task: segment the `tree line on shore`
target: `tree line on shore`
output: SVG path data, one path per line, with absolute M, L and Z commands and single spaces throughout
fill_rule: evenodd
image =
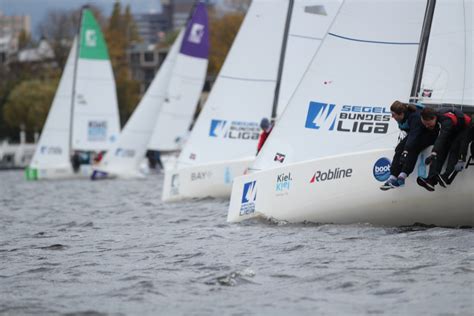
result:
M 50 11 L 40 25 L 40 32 L 48 42 L 54 52 L 54 60 L 45 60 L 38 62 L 21 62 L 14 60 L 7 65 L 0 65 L 0 140 L 5 139 L 15 142 L 19 141 L 19 130 L 26 130 L 28 141 L 33 141 L 33 135 L 40 132 L 43 126 L 56 91 L 62 71 L 66 62 L 72 42 L 78 28 L 80 16 L 80 9 L 71 11 L 62 11 L 54 10 Z M 141 42 L 131 10 L 127 4 L 124 9 L 119 1 L 115 1 L 111 17 L 105 17 L 99 8 L 92 6 L 92 10 L 103 31 L 107 43 L 116 83 L 117 97 L 122 127 L 134 110 L 140 99 L 140 83 L 131 77 L 130 66 L 126 51 L 132 44 Z M 234 6 L 234 10 L 223 13 L 218 11 L 211 7 L 209 11 L 210 25 L 210 52 L 208 72 L 208 76 L 215 77 L 218 73 L 243 19 L 244 15 L 244 8 Z M 27 33 L 21 32 L 19 39 L 19 49 L 26 48 L 38 44 Z M 166 39 L 159 44 L 160 48 L 170 46 L 177 35 L 177 31 L 167 33 Z

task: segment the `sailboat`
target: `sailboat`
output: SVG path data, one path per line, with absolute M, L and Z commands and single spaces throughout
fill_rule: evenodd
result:
M 162 197 L 163 201 L 174 201 L 187 198 L 204 197 L 228 197 L 231 192 L 233 177 L 244 174 L 255 158 L 260 130 L 259 123 L 263 117 L 275 117 L 282 112 L 308 65 L 312 56 L 319 46 L 323 37 L 340 5 L 341 1 L 320 1 L 308 0 L 276 1 L 254 0 L 249 9 L 208 99 L 193 129 L 188 141 L 182 150 L 174 169 L 166 170 Z
M 188 22 L 186 29 L 181 30 L 149 88 L 123 129 L 117 141 L 98 166 L 94 167 L 92 179 L 108 177 L 137 178 L 144 177 L 140 165 L 144 159 L 147 148 L 162 151 L 171 151 L 181 149 L 179 139 L 183 138 L 189 127 L 204 84 L 208 62 L 209 39 L 208 20 L 206 7 L 204 3 L 198 2 L 191 17 Z
M 97 152 L 109 150 L 118 136 L 120 128 L 115 83 L 107 48 L 102 32 L 90 9 L 84 7 L 82 11 L 78 36 L 75 36 L 62 76 L 30 166 L 26 170 L 27 180 L 85 177 L 90 176 L 91 170 L 91 164 L 82 165 L 78 171 L 74 172 L 71 163 L 71 157 L 80 152 Z
M 383 192 L 378 188 L 389 176 L 390 165 L 398 135 L 396 124 L 390 117 L 389 105 L 395 100 L 407 101 L 431 89 L 431 96 L 441 102 L 446 101 L 472 107 L 472 59 L 472 1 L 437 1 L 402 1 L 378 1 L 365 6 L 349 1 L 343 3 L 320 49 L 315 55 L 309 69 L 253 166 L 255 173 L 235 178 L 227 220 L 231 223 L 258 216 L 293 222 L 305 221 L 344 224 L 366 222 L 378 225 L 409 225 L 421 223 L 445 226 L 473 225 L 474 185 L 474 161 L 471 152 L 465 169 L 448 188 L 438 188 L 432 194 L 415 184 L 416 176 L 426 176 L 428 170 L 423 161 L 429 151 L 421 153 L 414 173 L 408 178 L 405 187 Z M 276 162 L 272 159 L 276 152 L 285 153 L 285 162 Z M 428 75 L 421 81 L 422 75 L 430 72 L 438 75 Z M 451 41 L 458 42 L 453 46 L 447 44 Z

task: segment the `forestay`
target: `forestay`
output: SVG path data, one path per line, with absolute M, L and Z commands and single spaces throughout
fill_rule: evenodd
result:
M 161 107 L 153 133 L 148 148 L 163 151 L 171 151 L 180 149 L 187 134 L 205 81 L 208 62 L 209 40 L 209 32 L 207 12 L 205 4 L 200 1 L 196 6 L 195 10 L 187 26 L 179 53 L 171 73 L 169 86 L 165 103 Z
M 474 105 L 473 68 L 473 63 L 474 57 L 472 48 L 473 42 L 473 0 L 437 0 L 433 20 L 425 63 L 420 94 L 421 100 L 425 103 L 450 103 L 466 105 Z
M 118 136 L 120 127 L 114 77 L 105 41 L 102 33 L 90 9 L 83 10 L 80 33 L 79 55 L 77 61 L 76 71 L 75 98 L 73 103 L 72 140 L 72 150 L 97 151 L 108 150 Z
M 253 169 L 260 170 L 280 166 L 287 163 L 307 160 L 330 155 L 380 148 L 390 148 L 395 144 L 398 133 L 397 125 L 390 119 L 389 105 L 395 100 L 408 101 L 414 73 L 415 64 L 426 1 L 397 1 L 383 0 L 362 6 L 359 2 L 348 1 L 343 3 L 302 81 L 255 162 Z

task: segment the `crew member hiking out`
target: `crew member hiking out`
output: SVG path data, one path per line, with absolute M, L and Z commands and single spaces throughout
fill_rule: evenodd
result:
M 439 183 L 443 186 L 446 186 L 449 174 L 443 174 L 441 177 L 441 170 L 449 153 L 451 157 L 448 163 L 448 167 L 446 171 L 451 173 L 458 161 L 461 145 L 464 139 L 467 135 L 466 130 L 470 122 L 470 118 L 460 111 L 456 109 L 444 108 L 437 110 L 430 108 L 425 108 L 421 113 L 422 124 L 428 129 L 438 134 L 431 153 L 425 160 L 425 164 L 430 165 L 429 173 L 427 178 L 417 177 L 417 183 L 429 191 L 435 191 L 435 185 Z
M 268 118 L 262 118 L 260 125 L 262 131 L 259 137 L 259 139 L 257 147 L 257 154 L 259 153 L 265 142 L 270 134 L 273 127 Z
M 390 108 L 392 116 L 397 122 L 400 129 L 408 134 L 398 144 L 395 149 L 395 153 L 393 159 L 390 170 L 390 178 L 379 188 L 382 190 L 390 190 L 388 189 L 404 186 L 405 180 L 414 169 L 418 155 L 422 150 L 434 143 L 436 136 L 434 133 L 426 129 L 421 122 L 420 111 L 415 105 L 403 103 L 399 101 L 395 101 Z
M 438 182 L 441 186 L 445 187 L 451 184 L 458 173 L 462 171 L 466 164 L 467 154 L 469 145 L 474 139 L 474 123 L 471 116 L 464 114 L 465 128 L 459 132 L 458 136 L 454 139 L 453 143 L 449 152 L 448 161 L 446 167 L 445 172 L 439 175 Z M 471 154 L 472 156 L 474 143 L 471 143 Z

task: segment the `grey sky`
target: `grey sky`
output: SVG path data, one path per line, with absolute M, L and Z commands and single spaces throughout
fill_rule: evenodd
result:
M 105 15 L 109 15 L 111 13 L 115 0 L 0 0 L 0 10 L 6 15 L 31 15 L 31 25 L 33 34 L 38 35 L 35 31 L 39 24 L 46 15 L 49 10 L 56 9 L 62 9 L 66 10 L 79 8 L 88 3 L 100 7 Z M 161 9 L 160 0 L 120 0 L 123 6 L 130 4 L 132 13 L 139 13 L 153 11 L 158 11 Z

